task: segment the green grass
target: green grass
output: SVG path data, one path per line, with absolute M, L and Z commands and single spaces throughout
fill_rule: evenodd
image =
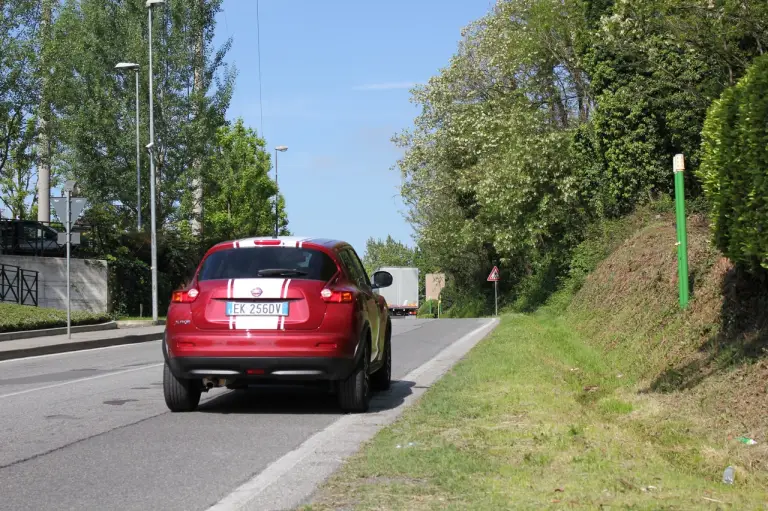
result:
M 0 303 L 0 332 L 9 332 L 53 328 L 66 326 L 66 311 L 62 310 L 44 308 L 5 303 Z M 107 322 L 111 319 L 107 314 L 99 314 L 76 311 L 72 311 L 71 317 L 72 325 L 83 325 Z
M 658 396 L 639 393 L 631 376 L 619 375 L 608 358 L 588 346 L 563 320 L 543 313 L 530 316 L 505 317 L 501 325 L 393 425 L 384 429 L 322 488 L 309 510 L 363 509 L 454 510 L 543 509 L 764 509 L 768 501 L 766 473 L 749 467 L 750 448 L 718 437 L 704 418 L 684 414 Z M 719 481 L 727 465 L 737 466 L 737 482 L 729 487 Z

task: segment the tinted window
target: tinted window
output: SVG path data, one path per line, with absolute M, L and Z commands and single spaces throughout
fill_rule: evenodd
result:
M 353 251 L 346 249 L 340 252 L 340 256 L 344 264 L 347 268 L 351 278 L 362 288 L 369 287 L 369 283 L 365 271 Z
M 311 249 L 287 247 L 256 247 L 253 248 L 230 249 L 214 252 L 205 259 L 199 274 L 199 280 L 259 278 L 280 278 L 303 279 L 326 281 L 330 280 L 337 271 L 336 265 L 330 257 L 323 252 Z
M 37 226 L 31 223 L 25 223 L 23 226 L 23 237 L 27 239 L 32 241 L 36 240 L 39 236 L 38 234 L 38 230 Z
M 362 281 L 365 285 L 370 287 L 370 280 L 362 262 L 355 251 L 353 249 L 349 249 L 349 252 L 354 264 L 356 271 L 361 277 Z

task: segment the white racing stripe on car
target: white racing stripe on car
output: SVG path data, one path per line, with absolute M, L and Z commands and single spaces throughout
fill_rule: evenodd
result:
M 301 248 L 306 241 L 310 239 L 305 237 L 287 237 L 279 239 L 279 245 L 264 245 L 267 246 L 273 246 L 288 247 Z M 275 238 L 259 237 L 255 238 L 250 238 L 234 241 L 234 248 L 243 248 L 259 246 L 259 241 L 268 241 L 273 242 Z
M 282 290 L 281 295 L 281 299 L 286 299 L 288 294 L 288 290 L 292 279 L 288 279 L 285 283 Z M 279 329 L 281 330 L 285 330 L 285 318 L 286 317 L 282 316 L 279 319 Z
M 263 279 L 234 279 L 231 292 L 231 299 L 235 300 L 240 299 L 254 299 L 252 291 L 258 288 L 263 291 L 257 298 L 269 300 L 270 299 L 279 299 L 287 297 L 287 284 L 290 280 L 282 279 L 274 279 L 267 278 Z M 239 330 L 277 330 L 280 328 L 282 317 L 278 316 L 234 316 L 229 319 L 234 321 L 234 329 Z
M 231 299 L 232 295 L 233 279 L 229 279 L 227 285 L 227 299 Z M 229 328 L 230 330 L 234 328 L 234 317 L 230 315 L 229 320 Z

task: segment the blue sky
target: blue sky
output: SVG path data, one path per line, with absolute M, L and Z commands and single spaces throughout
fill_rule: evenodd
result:
M 448 63 L 457 48 L 461 29 L 490 10 L 494 0 L 392 0 L 385 2 L 341 0 L 260 0 L 262 96 L 264 136 L 270 149 L 281 144 L 290 148 L 278 156 L 279 185 L 287 204 L 290 227 L 294 234 L 338 238 L 350 242 L 362 255 L 368 237 L 384 238 L 388 235 L 412 245 L 410 225 L 403 218 L 404 207 L 399 197 L 400 174 L 392 169 L 401 153 L 389 140 L 396 133 L 411 126 L 418 110 L 410 101 L 409 85 L 426 81 Z M 246 124 L 260 132 L 259 80 L 257 50 L 256 0 L 224 0 L 222 13 L 218 16 L 216 46 L 232 36 L 234 43 L 227 60 L 238 67 L 237 85 L 228 118 L 244 117 Z

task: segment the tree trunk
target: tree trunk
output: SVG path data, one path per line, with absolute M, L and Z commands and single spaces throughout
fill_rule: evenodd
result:
M 38 222 L 50 222 L 50 188 L 51 166 L 51 154 L 49 130 L 50 129 L 51 113 L 48 90 L 50 72 L 46 60 L 46 54 L 50 43 L 52 18 L 52 0 L 42 0 L 42 13 L 40 27 L 40 66 L 41 80 L 40 101 L 38 113 L 37 161 L 38 179 L 37 189 L 38 193 Z
M 195 26 L 194 65 L 193 99 L 195 106 L 195 120 L 199 122 L 200 113 L 200 102 L 205 92 L 204 80 L 205 76 L 205 44 L 204 35 L 205 25 L 204 20 L 205 0 L 197 0 L 196 5 L 197 13 Z M 193 200 L 193 207 L 191 223 L 191 230 L 194 235 L 200 235 L 202 230 L 203 214 L 203 192 L 202 163 L 199 156 L 192 162 L 193 176 L 192 186 Z

